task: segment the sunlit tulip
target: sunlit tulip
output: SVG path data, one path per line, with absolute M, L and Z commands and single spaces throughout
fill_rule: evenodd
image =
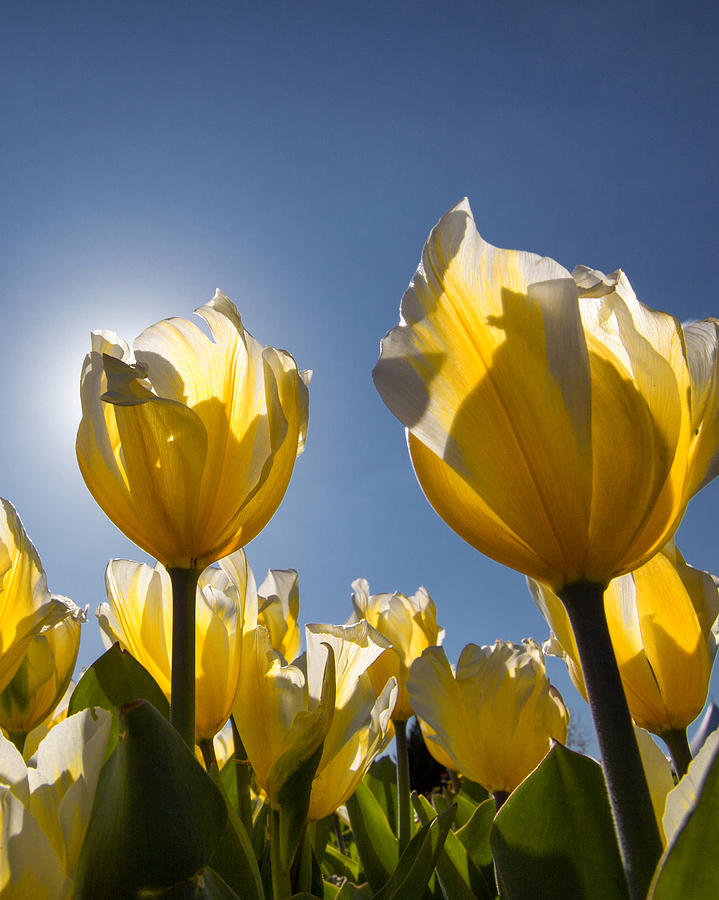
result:
M 274 805 L 278 803 L 278 788 L 283 785 L 281 768 L 290 768 L 293 754 L 307 753 L 308 740 L 318 747 L 324 739 L 322 754 L 312 785 L 308 820 L 324 818 L 349 797 L 373 760 L 390 738 L 390 714 L 396 698 L 396 682 L 390 679 L 378 697 L 366 670 L 389 643 L 365 622 L 350 626 L 312 625 L 305 628 L 307 651 L 300 664 L 288 665 L 271 646 L 268 631 L 260 625 L 251 635 L 243 655 L 241 686 L 233 714 L 257 781 Z M 322 685 L 328 653 L 324 643 L 332 647 L 336 668 L 335 701 L 332 709 L 322 709 Z
M 10 682 L 0 694 L 0 726 L 9 734 L 24 737 L 52 713 L 67 690 L 74 670 L 79 648 L 81 625 L 86 619 L 86 613 L 67 599 L 71 613 L 55 625 L 49 626 L 32 638 L 20 666 Z
M 612 581 L 605 593 L 604 604 L 611 638 L 631 715 L 638 726 L 656 734 L 686 728 L 698 716 L 705 704 L 719 635 L 719 591 L 712 575 L 687 565 L 674 543 L 670 542 L 648 562 L 633 572 Z M 568 617 L 559 599 L 547 587 L 529 580 L 530 591 L 553 632 L 548 651 L 565 658 L 573 682 L 586 699 L 586 690 L 575 641 Z
M 195 731 L 197 740 L 211 740 L 228 719 L 238 687 L 242 650 L 243 632 L 256 625 L 257 602 L 254 578 L 242 550 L 218 561 L 221 568 L 209 567 L 201 574 L 196 594 Z M 166 571 L 159 563 L 154 567 L 126 560 L 112 560 L 106 570 L 107 602 L 100 605 L 97 613 L 105 645 L 110 647 L 116 640 L 147 669 L 169 699 L 171 686 L 172 605 L 170 601 L 171 582 Z
M 607 276 L 580 266 L 572 274 L 552 260 L 528 252 L 497 249 L 480 238 L 466 199 L 447 213 L 429 235 L 420 266 L 401 302 L 400 324 L 385 336 L 373 379 L 384 401 L 408 430 L 409 449 L 417 478 L 430 503 L 444 520 L 476 549 L 557 589 L 574 582 L 603 584 L 648 560 L 673 534 L 693 493 L 717 474 L 719 435 L 717 322 L 711 319 L 682 327 L 675 318 L 641 305 L 622 271 Z
M 289 353 L 259 344 L 244 328 L 234 303 L 218 291 L 212 300 L 196 310 L 212 332 L 212 340 L 190 321 L 178 318 L 164 320 L 146 329 L 135 341 L 133 354 L 126 343 L 111 332 L 93 332 L 91 353 L 85 358 L 81 380 L 82 418 L 76 441 L 77 460 L 88 488 L 107 515 L 134 542 L 168 567 L 200 569 L 247 544 L 266 525 L 285 493 L 297 455 L 302 451 L 307 427 L 308 406 L 307 373 L 300 373 Z
M 41 743 L 35 756 L 27 766 L 13 744 L 0 735 L 0 896 L 5 900 L 63 900 L 72 896 L 73 880 L 90 814 L 113 718 L 108 711 L 97 709 L 83 711 L 58 724 Z
M 291 662 L 299 655 L 301 647 L 301 633 L 298 625 L 299 607 L 298 573 L 293 569 L 288 570 L 269 570 L 267 576 L 258 589 L 258 612 L 257 623 L 267 628 L 273 648 L 279 652 L 287 662 Z
M 527 640 L 521 645 L 498 641 L 492 646 L 466 645 L 454 673 L 442 648 L 430 647 L 412 665 L 408 681 L 411 703 L 418 716 L 426 721 L 435 733 L 435 741 L 454 763 L 454 768 L 493 793 L 511 792 L 541 761 L 551 747 L 551 739 L 566 742 L 568 712 L 559 694 L 547 679 L 542 651 L 535 641 Z
M 411 664 L 429 646 L 441 645 L 445 634 L 444 629 L 437 626 L 435 605 L 426 589 L 421 586 L 413 596 L 406 596 L 398 592 L 371 595 L 368 582 L 364 579 L 357 579 L 352 584 L 353 620 L 366 619 L 378 632 L 386 637 L 392 644 L 371 666 L 369 673 L 377 692 L 381 690 L 391 676 L 396 677 L 398 685 L 398 699 L 391 717 L 396 721 L 406 721 L 414 714 L 407 689 L 407 677 Z
M 63 598 L 52 596 L 48 590 L 45 573 L 36 550 L 29 538 L 15 509 L 9 501 L 0 498 L 0 691 L 4 690 L 19 667 L 33 638 L 45 627 L 55 624 L 70 614 L 74 606 Z

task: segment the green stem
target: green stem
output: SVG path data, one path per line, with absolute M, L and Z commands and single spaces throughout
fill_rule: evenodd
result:
M 214 748 L 213 740 L 204 738 L 198 742 L 203 758 L 206 770 L 209 774 L 213 771 L 219 772 L 218 765 Z
M 26 732 L 8 732 L 8 736 L 9 740 L 13 743 L 21 755 L 23 754 L 24 747 L 26 739 Z
M 270 843 L 270 862 L 273 900 L 285 900 L 290 897 L 292 893 L 290 867 L 286 867 L 283 862 L 280 844 L 281 829 L 280 824 L 280 811 L 270 808 L 269 819 Z
M 233 716 L 230 719 L 233 734 L 234 752 L 235 777 L 239 815 L 248 833 L 252 835 L 252 810 L 250 794 L 250 782 L 249 765 L 245 749 L 243 744 Z
M 666 731 L 659 735 L 668 748 L 676 775 L 679 780 L 686 774 L 689 765 L 692 760 L 692 756 L 688 741 L 686 729 L 679 728 Z
M 171 692 L 171 705 L 170 714 L 171 722 L 190 749 L 194 752 L 195 738 L 195 621 L 196 593 L 200 570 L 174 567 L 168 569 L 171 581 L 173 610 Z
M 599 744 L 606 784 L 613 813 L 630 894 L 636 900 L 644 899 L 662 850 L 662 845 L 632 724 L 608 629 L 604 606 L 604 586 L 596 583 L 578 582 L 566 586 L 558 593 L 566 608 L 573 629 Z
M 408 748 L 406 734 L 406 722 L 401 720 L 394 720 L 397 761 L 398 816 L 398 829 L 399 851 L 401 856 L 410 840 L 411 834 L 410 827 L 411 823 L 410 814 L 410 786 Z

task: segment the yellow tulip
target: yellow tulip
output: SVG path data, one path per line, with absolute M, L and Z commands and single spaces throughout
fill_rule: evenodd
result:
M 330 814 L 351 795 L 377 753 L 381 751 L 391 737 L 390 713 L 396 698 L 396 683 L 392 678 L 377 697 L 366 670 L 389 643 L 365 622 L 350 626 L 312 625 L 305 628 L 307 650 L 304 667 L 285 664 L 280 654 L 272 648 L 268 631 L 261 625 L 251 633 L 243 655 L 241 684 L 234 710 L 234 717 L 258 784 L 267 794 L 272 805 L 276 806 L 285 771 L 292 769 L 292 758 L 308 757 L 324 740 L 322 754 L 312 785 L 308 820 L 317 820 Z M 331 708 L 327 708 L 322 687 L 328 653 L 325 644 L 332 649 L 335 662 L 335 698 Z
M 441 743 L 438 742 L 435 730 L 425 721 L 417 716 L 417 719 L 426 748 L 435 761 L 449 771 L 456 772 L 456 763 L 443 749 Z
M 368 582 L 364 579 L 357 579 L 352 584 L 353 590 L 352 601 L 354 608 L 353 620 L 366 619 L 372 627 L 389 640 L 392 646 L 383 653 L 370 667 L 369 673 L 378 694 L 390 678 L 395 676 L 398 686 L 398 699 L 391 717 L 395 721 L 406 721 L 414 714 L 407 689 L 407 677 L 411 664 L 429 646 L 441 645 L 445 632 L 437 625 L 435 605 L 426 589 L 421 586 L 414 595 L 408 597 L 398 592 L 371 595 Z
M 195 722 L 195 740 L 211 740 L 228 720 L 238 687 L 244 631 L 255 627 L 257 612 L 257 602 L 254 578 L 243 551 L 239 551 L 219 561 L 220 568 L 210 567 L 201 573 L 196 593 Z M 126 560 L 112 560 L 106 570 L 107 601 L 96 610 L 106 647 L 117 641 L 146 668 L 169 699 L 171 690 L 172 607 L 170 577 L 159 563 L 154 567 Z
M 41 743 L 32 761 L 28 765 L 13 745 L 0 734 L 0 894 L 4 900 L 24 900 L 31 897 L 37 900 L 66 900 L 72 896 L 74 876 L 89 819 L 112 722 L 111 714 L 104 709 L 83 710 L 57 725 Z
M 633 572 L 611 581 L 605 593 L 604 604 L 610 635 L 631 715 L 637 726 L 657 734 L 686 728 L 700 713 L 706 701 L 713 661 L 716 654 L 718 637 L 719 593 L 713 576 L 687 565 L 674 543 L 670 542 L 648 562 Z M 530 591 L 553 632 L 548 651 L 565 658 L 572 680 L 586 700 L 586 691 L 576 643 L 567 614 L 560 600 L 545 586 L 529 580 Z
M 134 342 L 134 356 L 126 343 L 110 332 L 93 332 L 91 353 L 85 359 L 81 380 L 82 417 L 75 448 L 81 472 L 92 495 L 111 520 L 134 542 L 169 568 L 200 569 L 246 545 L 269 521 L 285 493 L 297 455 L 302 451 L 307 427 L 309 374 L 298 372 L 294 359 L 286 352 L 260 345 L 244 328 L 233 302 L 218 291 L 212 300 L 197 310 L 211 330 L 212 340 L 191 322 L 178 318 L 164 320 L 146 329 Z
M 0 691 L 4 690 L 19 668 L 35 635 L 39 634 L 42 629 L 57 623 L 70 614 L 74 606 L 64 598 L 52 596 L 48 590 L 45 573 L 36 550 L 29 538 L 15 509 L 9 501 L 0 498 Z
M 420 266 L 402 300 L 400 324 L 385 336 L 373 379 L 384 401 L 408 430 L 409 448 L 416 475 L 430 503 L 449 525 L 478 550 L 557 589 L 574 582 L 603 584 L 648 560 L 673 535 L 691 496 L 718 472 L 719 416 L 717 322 L 711 319 L 682 327 L 676 318 L 641 305 L 622 271 L 607 275 L 579 266 L 572 274 L 552 260 L 528 252 L 497 249 L 480 238 L 466 199 L 447 213 L 429 235 Z
M 258 590 L 258 612 L 257 623 L 267 628 L 273 648 L 279 652 L 287 662 L 291 662 L 299 655 L 301 647 L 301 633 L 298 625 L 299 607 L 298 573 L 293 569 L 288 570 L 269 570 L 267 576 Z
M 23 751 L 23 756 L 26 761 L 31 759 L 35 754 L 41 742 L 53 728 L 68 717 L 69 702 L 77 685 L 74 680 L 70 680 L 66 690 L 56 706 L 45 720 L 30 731 L 26 736 Z
M 455 674 L 442 648 L 430 647 L 412 664 L 408 684 L 411 702 L 418 716 L 427 722 L 435 734 L 434 740 L 454 763 L 453 768 L 493 793 L 509 793 L 539 764 L 551 747 L 552 738 L 565 743 L 568 723 L 568 713 L 561 697 L 546 676 L 543 653 L 535 641 L 527 640 L 521 645 L 498 641 L 492 647 L 468 644 L 461 653 Z
M 79 649 L 81 624 L 86 620 L 86 613 L 70 601 L 66 600 L 71 612 L 63 620 L 47 628 L 32 638 L 20 666 L 10 682 L 0 694 L 0 725 L 7 734 L 24 736 L 47 718 L 57 706 L 67 689 L 73 673 Z

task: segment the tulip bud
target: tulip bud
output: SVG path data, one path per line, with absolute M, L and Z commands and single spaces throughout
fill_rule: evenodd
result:
M 421 586 L 413 596 L 406 596 L 398 592 L 370 595 L 368 582 L 364 579 L 357 579 L 352 584 L 353 590 L 352 601 L 354 608 L 353 620 L 366 619 L 370 625 L 391 642 L 392 647 L 384 652 L 370 667 L 369 673 L 377 693 L 381 692 L 390 677 L 395 677 L 398 685 L 398 698 L 391 718 L 396 721 L 406 721 L 414 714 L 407 689 L 408 669 L 427 647 L 441 645 L 446 631 L 437 625 L 435 605 L 426 589 Z
M 559 693 L 550 683 L 546 675 L 543 654 L 537 643 L 530 639 L 521 645 L 498 641 L 492 646 L 466 645 L 454 673 L 442 648 L 430 647 L 412 665 L 408 682 L 411 703 L 419 717 L 427 722 L 434 733 L 433 738 L 453 763 L 453 768 L 493 793 L 510 792 L 539 764 L 551 747 L 552 739 L 565 742 L 569 715 Z

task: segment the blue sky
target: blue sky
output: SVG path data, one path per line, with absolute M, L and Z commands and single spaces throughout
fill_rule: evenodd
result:
M 269 566 L 299 569 L 303 620 L 341 622 L 349 613 L 350 581 L 364 575 L 374 591 L 430 589 L 453 661 L 464 644 L 547 634 L 519 576 L 484 558 L 454 535 L 426 504 L 409 466 L 402 428 L 383 405 L 370 380 L 381 336 L 397 322 L 398 306 L 430 228 L 461 196 L 469 196 L 481 234 L 495 245 L 540 251 L 571 269 L 578 262 L 608 271 L 623 267 L 642 301 L 686 319 L 716 315 L 717 178 L 718 14 L 713 5 L 471 2 L 264 3 L 198 2 L 47 3 L 6 1 L 0 10 L 0 179 L 0 284 L 4 438 L 0 445 L 0 494 L 14 502 L 45 564 L 51 588 L 94 610 L 104 597 L 103 568 L 111 557 L 146 558 L 110 524 L 84 487 L 74 457 L 79 375 L 91 328 L 113 329 L 129 340 L 158 318 L 190 314 L 219 287 L 235 301 L 249 330 L 262 342 L 286 348 L 313 374 L 308 444 L 279 513 L 247 550 L 259 583 Z M 690 563 L 719 572 L 716 530 L 719 487 L 714 483 L 692 501 L 678 543 Z M 88 665 L 102 648 L 93 616 L 82 639 L 81 662 Z M 562 689 L 568 684 L 560 668 L 551 668 Z M 569 704 L 582 707 L 567 687 Z

